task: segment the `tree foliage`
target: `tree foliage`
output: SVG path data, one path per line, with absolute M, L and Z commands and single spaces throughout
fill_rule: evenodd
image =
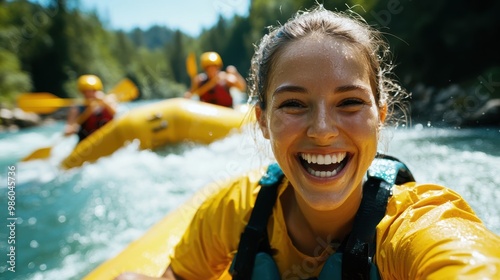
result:
M 185 59 L 190 52 L 195 52 L 198 56 L 204 51 L 215 51 L 220 53 L 225 65 L 234 65 L 247 76 L 255 45 L 271 26 L 281 25 L 299 10 L 309 9 L 317 4 L 317 0 L 295 0 L 289 1 L 267 0 L 252 0 L 248 15 L 228 19 L 221 16 L 213 27 L 204 30 L 196 39 L 180 31 L 161 26 L 153 26 L 147 30 L 135 29 L 129 32 L 107 29 L 95 12 L 81 11 L 78 0 L 51 0 L 45 5 L 23 0 L 13 1 L 0 1 L 0 102 L 12 101 L 15 95 L 27 91 L 50 91 L 62 97 L 77 96 L 75 81 L 79 75 L 92 73 L 101 77 L 107 89 L 124 77 L 132 77 L 141 87 L 142 98 L 167 98 L 182 95 L 189 85 L 190 80 L 186 72 Z M 481 76 L 486 78 L 499 72 L 500 57 L 496 43 L 496 35 L 500 29 L 500 21 L 496 13 L 500 8 L 500 2 L 491 0 L 477 2 L 462 0 L 450 1 L 370 0 L 324 1 L 325 8 L 342 11 L 351 8 L 362 16 L 372 25 L 385 33 L 393 51 L 397 75 L 410 90 L 418 84 L 434 87 L 445 87 L 451 84 L 471 84 Z

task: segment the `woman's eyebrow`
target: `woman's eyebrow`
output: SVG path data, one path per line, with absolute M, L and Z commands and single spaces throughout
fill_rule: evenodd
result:
M 273 95 L 274 95 L 286 92 L 305 93 L 309 92 L 304 88 L 304 87 L 292 85 L 281 85 L 283 86 L 279 86 L 274 90 Z
M 353 84 L 351 85 L 346 85 L 340 86 L 334 89 L 333 93 L 343 93 L 353 91 L 361 91 L 366 93 L 370 93 L 370 89 L 362 85 L 359 85 Z M 281 94 L 282 93 L 287 92 L 304 93 L 308 93 L 307 89 L 303 87 L 294 85 L 283 85 L 278 87 L 274 90 L 273 95 Z
M 359 85 L 353 84 L 351 85 L 345 85 L 335 88 L 334 92 L 337 93 L 341 93 L 353 91 L 362 91 L 368 93 L 370 92 L 370 89 L 362 85 Z

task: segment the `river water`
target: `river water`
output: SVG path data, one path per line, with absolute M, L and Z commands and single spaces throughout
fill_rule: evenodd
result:
M 132 142 L 112 155 L 82 167 L 69 170 L 60 170 L 57 165 L 72 149 L 76 142 L 75 137 L 61 138 L 62 121 L 43 126 L 14 132 L 0 132 L 0 229 L 0 279 L 80 279 L 105 260 L 115 255 L 170 211 L 178 206 L 198 189 L 215 180 L 226 180 L 235 175 L 268 163 L 270 159 L 260 154 L 266 154 L 266 148 L 251 129 L 242 133 L 233 135 L 207 146 L 185 143 L 154 151 L 138 149 L 138 143 Z M 465 129 L 437 128 L 418 124 L 408 129 L 387 129 L 381 142 L 381 151 L 398 157 L 408 165 L 418 181 L 442 184 L 454 189 L 466 199 L 489 229 L 500 235 L 500 209 L 497 205 L 500 200 L 500 128 Z M 53 153 L 47 161 L 18 162 L 35 149 L 48 145 L 54 145 Z M 15 205 L 12 216 L 8 209 L 9 178 L 14 179 Z M 15 272 L 9 271 L 12 252 L 10 246 L 15 246 Z M 8 227 L 15 220 L 15 232 Z

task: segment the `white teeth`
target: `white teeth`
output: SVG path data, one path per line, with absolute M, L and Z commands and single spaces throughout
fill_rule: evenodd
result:
M 342 153 L 329 154 L 325 155 L 319 154 L 315 154 L 303 153 L 300 155 L 302 159 L 308 162 L 308 163 L 312 163 L 324 165 L 328 165 L 334 163 L 340 163 L 346 157 L 346 153 L 344 152 L 340 152 Z
M 301 158 L 309 163 L 312 163 L 320 165 L 327 165 L 339 163 L 344 160 L 346 156 L 346 152 L 341 152 L 339 153 L 322 155 L 324 154 L 314 154 L 304 153 L 300 154 Z M 335 176 L 344 166 L 337 166 L 337 169 L 330 171 L 319 171 L 315 170 L 310 167 L 307 168 L 308 173 L 314 176 L 322 178 L 331 177 Z
M 325 164 L 325 157 L 322 155 L 318 155 L 317 158 L 317 163 L 320 164 Z
M 317 177 L 319 177 L 323 178 L 335 176 L 337 174 L 337 170 L 329 171 L 316 171 L 310 168 L 308 168 L 308 172 L 313 175 Z
M 331 164 L 333 161 L 334 159 L 336 162 L 336 156 L 334 155 L 332 156 L 325 156 L 325 159 L 324 164 L 327 165 Z

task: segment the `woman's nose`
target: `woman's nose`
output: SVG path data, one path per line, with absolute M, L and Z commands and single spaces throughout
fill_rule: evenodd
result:
M 339 132 L 338 127 L 337 121 L 332 109 L 331 111 L 326 105 L 321 105 L 316 108 L 311 112 L 310 117 L 309 126 L 307 130 L 307 136 L 322 141 L 328 140 L 332 138 L 337 136 Z

